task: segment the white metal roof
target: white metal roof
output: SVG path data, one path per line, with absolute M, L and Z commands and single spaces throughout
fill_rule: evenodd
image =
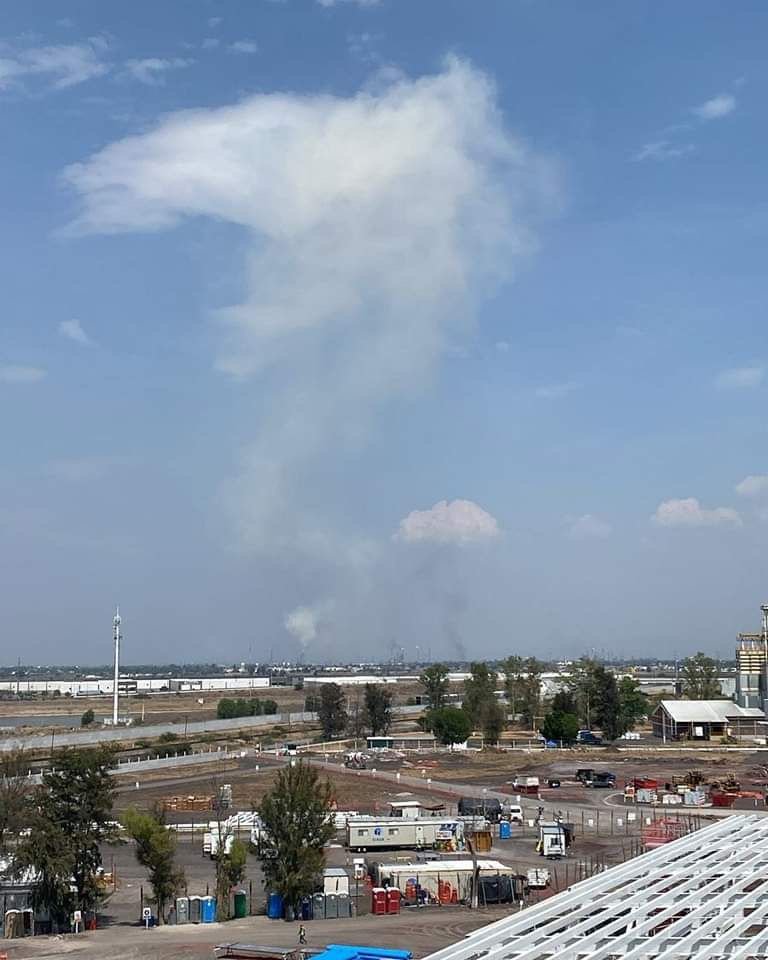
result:
M 756 714 L 754 709 L 747 711 L 729 700 L 662 700 L 660 704 L 675 722 L 690 723 L 724 723 L 731 719 L 736 719 L 741 717 L 758 719 L 764 717 L 763 712 L 758 710 Z
M 742 960 L 768 957 L 768 819 L 755 816 L 732 816 L 574 885 L 562 893 L 472 933 L 458 943 L 430 955 L 429 960 L 539 960 L 556 956 L 566 960 Z
M 384 863 L 379 863 L 379 869 L 382 874 L 395 874 L 399 873 L 414 874 L 461 872 L 472 872 L 474 866 L 471 859 L 465 860 L 436 860 L 419 862 L 417 861 L 404 863 L 400 862 Z M 477 866 L 480 871 L 489 871 L 507 874 L 516 872 L 513 868 L 496 860 L 477 859 Z

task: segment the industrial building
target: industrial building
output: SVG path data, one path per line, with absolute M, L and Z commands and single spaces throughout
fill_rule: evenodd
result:
M 768 606 L 764 604 L 761 608 L 762 620 L 762 633 L 743 633 L 738 636 L 736 650 L 736 702 L 743 707 L 757 707 L 765 710 L 768 704 Z
M 729 699 L 700 701 L 694 700 L 662 700 L 651 717 L 654 736 L 666 741 L 677 740 L 710 740 L 714 737 L 755 738 L 766 738 L 766 717 L 761 709 L 740 707 Z
M 430 955 L 427 960 L 550 960 L 554 955 L 569 960 L 704 960 L 745 960 L 768 955 L 768 819 L 752 816 L 731 817 L 669 843 L 569 887 L 565 891 L 513 915 L 475 931 L 457 943 Z

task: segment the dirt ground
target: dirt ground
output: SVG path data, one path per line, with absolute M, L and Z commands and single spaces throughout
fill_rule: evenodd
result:
M 96 931 L 79 937 L 47 938 L 2 943 L 11 960 L 60 958 L 66 956 L 88 960 L 182 960 L 199 960 L 213 957 L 213 946 L 218 943 L 245 942 L 274 946 L 297 947 L 297 924 L 269 920 L 265 917 L 253 917 L 228 923 L 156 928 L 147 931 L 136 926 Z M 473 930 L 506 915 L 506 910 L 493 909 L 471 912 L 461 908 L 443 907 L 433 909 L 412 909 L 397 916 L 365 917 L 343 920 L 310 921 L 306 923 L 308 947 L 319 950 L 331 943 L 347 943 L 411 950 L 415 957 L 421 957 L 458 940 Z

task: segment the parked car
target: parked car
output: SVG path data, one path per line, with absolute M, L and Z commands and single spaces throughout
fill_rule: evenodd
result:
M 601 745 L 603 742 L 602 738 L 596 735 L 591 730 L 579 730 L 577 736 L 577 743 L 584 745 Z
M 559 788 L 561 785 L 561 780 L 554 778 L 549 778 L 547 781 L 547 786 L 551 788 Z
M 605 788 L 609 789 L 615 787 L 616 781 L 615 775 L 609 772 L 597 772 L 594 776 L 590 785 L 594 788 Z

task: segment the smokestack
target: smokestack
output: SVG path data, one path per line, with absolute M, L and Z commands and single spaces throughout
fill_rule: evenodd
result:
M 117 726 L 118 722 L 119 706 L 119 656 L 120 634 L 120 627 L 121 619 L 119 613 L 119 607 L 117 607 L 115 615 L 113 619 L 114 639 L 114 678 L 113 701 L 113 725 Z

